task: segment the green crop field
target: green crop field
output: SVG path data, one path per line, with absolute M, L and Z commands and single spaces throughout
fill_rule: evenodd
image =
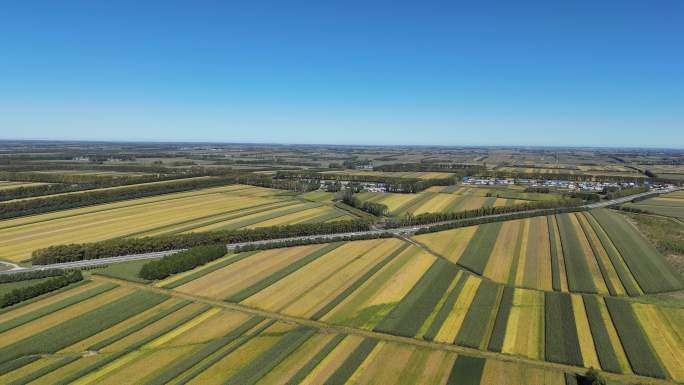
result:
M 684 191 L 678 191 L 672 193 L 661 195 L 657 197 L 651 198 L 634 203 L 629 203 L 625 204 L 626 207 L 635 208 L 650 213 L 684 219 Z

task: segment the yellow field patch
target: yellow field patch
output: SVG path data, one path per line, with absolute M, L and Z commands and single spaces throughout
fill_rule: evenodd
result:
M 419 250 L 403 268 L 386 282 L 378 293 L 367 301 L 366 305 L 370 306 L 397 302 L 403 298 L 413 287 L 427 270 L 435 261 L 435 257 L 425 251 Z
M 220 217 L 239 215 L 241 211 L 258 211 L 260 206 L 292 202 L 297 202 L 294 198 L 275 195 L 275 190 L 234 185 L 128 200 L 19 218 L 0 221 L 0 258 L 15 261 L 28 260 L 33 250 L 59 244 L 91 242 L 120 237 L 164 234 L 173 231 L 191 231 L 206 230 L 250 218 L 269 214 L 269 210 L 242 216 L 236 219 L 221 222 Z M 303 212 L 287 214 L 279 218 L 270 219 L 250 226 L 292 223 L 303 221 L 334 210 L 326 205 L 316 208 L 303 204 L 284 207 L 279 210 L 287 210 L 301 206 Z M 219 222 L 211 225 L 206 223 L 217 222 L 217 217 Z
M 243 301 L 245 304 L 273 311 L 278 311 L 296 301 L 300 304 L 290 311 L 307 311 L 313 306 L 321 306 L 319 292 L 315 289 L 319 285 L 331 281 L 340 285 L 347 283 L 349 278 L 357 275 L 359 269 L 370 268 L 382 258 L 404 242 L 398 239 L 378 239 L 350 242 L 346 243 L 324 255 L 293 273 Z M 305 301 L 301 301 L 305 295 L 307 297 Z M 340 277 L 345 279 L 340 281 Z
M 434 196 L 426 201 L 413 211 L 413 215 L 418 215 L 424 213 L 431 213 L 444 212 L 450 204 L 454 202 L 459 197 L 449 194 L 435 194 Z
M 525 287 L 551 291 L 552 289 L 552 275 L 550 249 L 547 222 L 546 217 L 540 217 L 533 218 L 529 219 L 530 227 L 529 235 L 526 241 L 527 251 L 523 273 L 524 277 L 520 285 Z
M 478 226 L 471 226 L 439 232 L 413 236 L 412 238 L 418 242 L 424 245 L 434 252 L 455 263 L 459 260 L 463 252 L 477 230 Z
M 513 385 L 529 384 L 542 385 L 566 385 L 564 372 L 548 369 L 543 369 L 519 364 L 519 363 L 487 359 L 484 368 L 480 384 Z
M 177 346 L 201 344 L 223 336 L 240 325 L 250 318 L 247 314 L 228 310 L 224 310 L 210 315 L 195 327 L 169 341 L 165 346 Z M 202 314 L 204 315 L 210 312 Z
M 390 241 L 386 240 L 364 254 L 349 260 L 346 266 L 324 277 L 320 277 L 319 282 L 314 288 L 302 292 L 301 290 L 292 290 L 297 293 L 293 301 L 291 293 L 289 297 L 290 304 L 281 311 L 286 314 L 309 317 L 336 297 L 340 293 L 383 259 L 400 247 L 403 242 L 394 239 Z
M 102 352 L 116 352 L 124 350 L 136 342 L 154 335 L 165 328 L 189 316 L 204 307 L 204 305 L 197 303 L 191 303 L 180 309 L 133 333 L 128 335 L 105 347 L 100 350 Z
M 468 276 L 465 283 L 454 304 L 454 305 L 434 339 L 435 341 L 447 343 L 453 343 L 462 325 L 464 319 L 470 307 L 481 282 L 481 279 L 474 276 Z
M 278 385 L 284 385 L 330 341 L 336 336 L 333 334 L 319 334 L 313 336 L 272 370 L 263 378 L 259 382 L 259 384 Z
M 544 355 L 544 297 L 542 292 L 524 289 L 515 289 L 513 299 L 513 304 L 507 324 L 504 342 L 502 350 L 503 353 L 518 355 L 534 359 L 542 359 Z
M 342 364 L 345 360 L 358 346 L 363 341 L 363 337 L 352 335 L 346 337 L 310 372 L 308 376 L 303 379 L 300 385 L 312 385 L 325 384 L 327 380 Z
M 663 316 L 657 307 L 645 304 L 635 303 L 632 306 L 639 321 L 650 341 L 658 357 L 673 379 L 678 382 L 684 382 L 684 341 L 673 330 L 674 325 L 671 325 L 667 318 Z
M 575 321 L 579 343 L 584 364 L 585 367 L 589 367 L 600 368 L 600 366 L 589 324 L 585 309 L 584 303 L 581 295 L 577 294 L 571 294 L 573 311 L 575 317 Z
M 322 318 L 322 320 L 338 323 L 352 320 L 366 309 L 372 307 L 383 308 L 383 312 L 388 312 L 392 306 L 400 301 L 411 289 L 434 262 L 436 258 L 414 246 L 410 246 L 373 276 Z M 366 328 L 374 326 L 371 320 L 363 320 L 357 327 Z
M 380 341 L 375 347 L 349 380 L 348 384 L 361 384 L 365 385 L 376 384 L 400 384 L 402 371 L 406 366 L 411 364 L 409 360 L 415 348 L 411 346 L 389 342 Z
M 299 259 L 325 246 L 323 245 L 308 245 L 302 246 L 262 251 L 221 269 L 215 271 L 178 287 L 175 290 L 201 296 L 224 299 L 259 280 L 289 265 Z
M 254 337 L 236 350 L 213 365 L 191 380 L 188 384 L 207 385 L 214 385 L 222 384 L 226 379 L 230 377 L 252 361 L 259 355 L 275 344 L 281 338 L 283 333 L 291 330 L 295 327 L 278 322 L 270 327 L 260 334 Z
M 519 251 L 517 268 L 515 272 L 515 286 L 523 286 L 524 278 L 526 270 L 528 252 L 527 252 L 529 240 L 530 224 L 531 219 L 522 219 L 522 226 L 521 243 Z
M 522 231 L 522 220 L 504 221 L 493 249 L 483 273 L 484 276 L 500 283 L 507 283 L 509 277 L 510 271 L 514 256 L 516 242 L 520 231 Z

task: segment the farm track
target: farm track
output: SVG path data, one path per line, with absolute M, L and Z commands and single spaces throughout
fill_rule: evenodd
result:
M 529 359 L 521 357 L 459 346 L 415 339 L 338 325 L 332 325 L 324 322 L 258 309 L 240 304 L 221 301 L 179 292 L 170 289 L 166 289 L 109 277 L 92 275 L 91 279 L 95 281 L 114 283 L 121 286 L 130 287 L 159 293 L 186 300 L 220 307 L 256 316 L 260 316 L 285 322 L 313 328 L 324 331 L 331 331 L 348 335 L 353 335 L 385 341 L 401 343 L 434 350 L 439 350 L 460 353 L 475 357 L 495 359 L 501 361 L 521 364 L 542 369 L 553 370 L 561 372 L 569 372 L 584 373 L 587 368 Z M 677 384 L 674 382 L 631 374 L 627 375 L 610 373 L 603 373 L 607 379 L 620 380 L 624 382 L 640 382 L 646 384 Z
M 356 236 L 389 234 L 403 239 L 421 229 L 428 228 L 437 225 L 449 223 L 457 223 L 464 220 L 442 222 L 413 226 L 389 229 L 376 229 L 372 230 L 348 233 L 342 233 L 296 237 L 281 239 L 274 239 L 240 243 L 228 244 L 229 250 L 237 247 L 251 245 L 258 245 L 293 240 L 321 240 L 323 243 L 325 240 L 341 236 Z M 71 268 L 79 268 L 146 259 L 156 259 L 179 250 L 157 252 L 136 254 L 106 258 L 47 265 L 42 265 L 3 271 L 0 274 L 11 274 L 17 272 L 22 272 L 58 268 L 70 269 Z M 589 210 L 611 206 L 628 202 L 636 198 L 680 190 L 678 189 L 673 189 L 669 190 L 659 190 L 642 193 L 607 201 L 584 205 L 578 208 Z M 538 209 L 523 212 L 496 214 L 470 218 L 468 220 L 483 218 L 495 220 L 521 214 L 521 213 L 547 215 L 545 210 Z

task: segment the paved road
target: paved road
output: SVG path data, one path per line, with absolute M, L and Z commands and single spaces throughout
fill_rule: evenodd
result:
M 452 223 L 456 223 L 460 220 L 451 221 L 391 229 L 378 229 L 366 231 L 320 235 L 305 236 L 280 239 L 265 240 L 230 244 L 227 245 L 228 249 L 234 249 L 241 246 L 252 245 L 259 245 L 286 241 L 305 240 L 319 240 L 323 241 L 338 237 L 350 237 L 387 234 L 404 237 L 412 234 L 421 229 L 441 224 Z M 46 265 L 38 265 L 27 268 L 16 267 L 10 270 L 0 272 L 0 274 L 10 274 L 18 272 L 24 272 L 57 268 L 68 269 L 89 267 L 137 260 L 152 259 L 157 259 L 162 257 L 182 250 L 183 249 L 139 254 L 134 254 L 114 257 L 80 261 Z M 624 203 L 636 198 L 666 193 L 679 190 L 679 188 L 667 189 L 654 190 L 608 201 L 604 201 L 585 205 L 580 207 L 587 209 L 595 209 Z M 516 212 L 483 216 L 477 218 L 482 218 L 497 219 L 519 214 L 523 212 Z M 524 213 L 532 214 L 537 212 L 541 213 L 546 211 L 543 209 L 525 211 Z M 468 218 L 471 220 L 476 218 Z

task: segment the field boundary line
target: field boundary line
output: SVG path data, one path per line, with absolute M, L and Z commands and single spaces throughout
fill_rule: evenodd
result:
M 501 361 L 520 363 L 535 367 L 565 372 L 584 373 L 587 369 L 583 367 L 568 365 L 530 359 L 464 347 L 452 344 L 440 343 L 358 329 L 346 326 L 330 324 L 305 318 L 277 313 L 235 303 L 226 302 L 147 285 L 109 277 L 97 276 L 93 280 L 115 283 L 124 286 L 129 286 L 166 295 L 220 307 L 240 312 L 282 321 L 288 323 L 311 327 L 325 332 L 330 331 L 342 334 L 353 335 L 380 340 L 408 344 L 414 346 L 436 350 L 444 350 L 476 357 L 495 359 Z M 605 377 L 609 379 L 619 379 L 623 381 L 642 381 L 649 384 L 663 384 L 675 385 L 675 382 L 642 376 L 610 373 L 605 373 Z

